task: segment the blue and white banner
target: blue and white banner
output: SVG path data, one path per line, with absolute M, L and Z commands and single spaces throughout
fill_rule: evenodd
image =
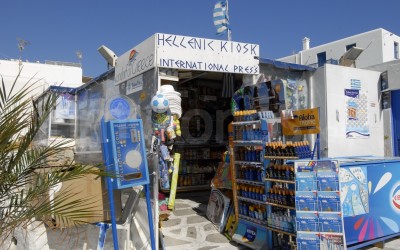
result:
M 220 35 L 225 33 L 229 28 L 229 19 L 227 11 L 228 9 L 228 5 L 227 1 L 219 1 L 215 4 L 214 8 L 213 15 L 214 24 L 217 30 L 217 34 Z

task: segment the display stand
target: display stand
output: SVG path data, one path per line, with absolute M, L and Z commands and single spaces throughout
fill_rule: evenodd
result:
M 114 200 L 113 191 L 116 189 L 122 189 L 129 188 L 140 185 L 143 185 L 145 189 L 151 245 L 152 249 L 156 249 L 155 244 L 152 210 L 150 200 L 150 194 L 149 179 L 145 147 L 144 142 L 142 123 L 141 119 L 135 120 L 116 120 L 106 121 L 102 118 L 101 127 L 103 142 L 103 159 L 108 171 L 117 177 L 106 177 L 108 194 L 110 207 L 111 219 L 114 249 L 119 249 L 118 245 L 117 224 L 115 216 Z M 105 231 L 107 227 L 102 226 Z
M 288 110 L 282 111 L 281 118 L 283 136 L 294 135 L 317 134 L 317 139 L 314 145 L 313 152 L 307 142 L 274 142 L 267 144 L 265 157 L 267 162 L 266 175 L 267 205 L 268 203 L 267 216 L 268 216 L 267 223 L 268 235 L 270 239 L 268 246 L 270 250 L 277 246 L 283 247 L 289 249 L 299 248 L 297 240 L 299 233 L 297 233 L 296 226 L 297 209 L 295 199 L 297 193 L 294 186 L 297 182 L 297 176 L 295 176 L 296 168 L 293 164 L 298 159 L 313 159 L 316 152 L 318 160 L 320 156 L 319 149 L 319 108 L 299 110 L 294 111 Z
M 249 116 L 243 121 L 237 121 L 232 123 L 234 130 L 233 137 L 234 135 L 231 163 L 232 169 L 233 199 L 234 203 L 236 220 L 238 223 L 235 233 L 232 238 L 234 241 L 254 249 L 262 249 L 266 247 L 267 243 L 267 235 L 265 215 L 265 208 L 266 204 L 264 176 L 265 176 L 264 158 L 265 152 L 265 144 L 268 139 L 268 125 L 266 120 L 262 119 L 253 119 L 257 116 Z
M 344 232 L 344 227 L 343 212 L 341 204 L 341 189 L 339 183 L 339 169 L 337 161 L 325 160 L 317 161 L 295 161 L 296 181 L 296 221 L 297 249 L 301 250 L 304 249 L 327 249 L 340 250 L 345 249 L 346 242 Z
M 294 228 L 295 207 L 294 206 L 294 186 L 295 182 L 294 177 L 294 169 L 292 165 L 289 165 L 288 161 L 299 159 L 297 155 L 291 150 L 283 155 L 278 155 L 267 148 L 267 155 L 265 156 L 266 166 L 266 178 L 265 178 L 267 194 L 267 228 L 269 233 L 268 235 L 270 239 L 268 243 L 268 249 L 272 249 L 277 246 L 285 246 L 289 249 L 293 248 L 296 236 Z

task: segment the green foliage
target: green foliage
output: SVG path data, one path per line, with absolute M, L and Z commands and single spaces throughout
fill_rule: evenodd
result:
M 35 82 L 28 82 L 22 90 L 15 90 L 16 83 L 20 75 L 18 75 L 12 86 L 8 87 L 1 76 L 0 101 L 0 237 L 6 237 L 11 235 L 14 229 L 20 226 L 24 227 L 36 219 L 43 221 L 50 225 L 55 226 L 54 221 L 76 225 L 82 223 L 82 219 L 94 216 L 92 204 L 95 200 L 87 199 L 74 199 L 74 193 L 66 192 L 50 202 L 49 195 L 49 190 L 57 184 L 83 177 L 88 174 L 105 175 L 104 171 L 99 171 L 98 166 L 87 166 L 70 162 L 58 167 L 49 168 L 47 163 L 50 157 L 62 154 L 66 147 L 72 140 L 66 139 L 43 146 L 35 146 L 33 143 L 43 123 L 47 120 L 57 101 L 57 96 L 54 92 L 45 96 L 42 105 L 38 105 L 32 100 L 30 95 L 35 86 Z

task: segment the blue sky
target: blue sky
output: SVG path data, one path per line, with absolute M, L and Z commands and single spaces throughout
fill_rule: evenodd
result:
M 72 62 L 79 62 L 75 51 L 81 51 L 83 55 L 82 63 L 84 75 L 94 77 L 106 71 L 106 63 L 96 49 L 104 44 L 119 56 L 155 33 L 164 33 L 213 39 L 227 39 L 227 36 L 217 36 L 212 17 L 213 7 L 217 0 L 143 0 L 139 1 L 127 0 L 66 0 L 62 1 L 50 0 L 14 0 L 10 1 L 2 1 L 0 19 L 0 59 L 19 59 L 18 37 L 30 42 L 23 51 L 22 58 L 29 61 L 41 61 L 48 60 Z M 310 37 L 312 47 L 382 27 L 400 36 L 400 1 L 396 0 L 334 0 L 330 1 L 316 0 L 281 0 L 277 1 L 257 0 L 229 0 L 229 11 L 233 41 L 260 44 L 260 57 L 274 59 L 289 55 L 302 49 L 302 38 Z

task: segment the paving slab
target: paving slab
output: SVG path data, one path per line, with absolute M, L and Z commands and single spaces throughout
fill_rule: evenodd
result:
M 196 215 L 194 216 L 187 217 L 187 224 L 198 224 L 208 222 L 210 221 L 206 218 L 202 216 Z
M 210 234 L 206 236 L 206 241 L 216 243 L 228 243 L 229 241 L 229 239 L 228 239 L 223 235 L 219 233 L 213 233 L 215 234 Z
M 176 226 L 180 224 L 182 219 L 181 218 L 177 218 L 175 219 L 169 219 L 165 221 L 162 221 L 161 223 L 162 227 L 169 227 Z
M 196 214 L 196 210 L 195 212 L 191 207 L 190 209 L 186 209 L 174 210 L 173 213 L 175 216 L 179 216 L 192 215 Z
M 187 230 L 187 237 L 195 239 L 197 239 L 197 229 L 194 227 L 189 227 Z

